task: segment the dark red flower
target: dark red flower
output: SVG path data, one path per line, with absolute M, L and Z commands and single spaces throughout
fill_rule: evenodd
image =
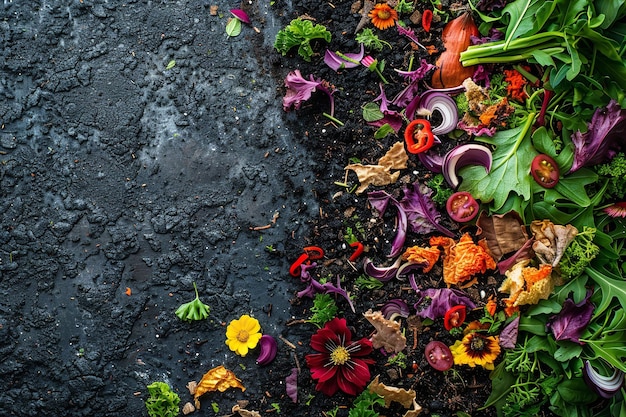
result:
M 320 391 L 329 396 L 334 395 L 339 389 L 349 395 L 356 395 L 363 391 L 370 378 L 370 371 L 368 365 L 376 362 L 372 359 L 365 357 L 373 351 L 372 344 L 366 337 L 356 341 L 352 341 L 352 335 L 347 326 L 345 319 L 334 318 L 312 336 L 310 346 L 319 353 L 309 354 L 305 358 L 313 379 L 317 380 L 316 390 Z

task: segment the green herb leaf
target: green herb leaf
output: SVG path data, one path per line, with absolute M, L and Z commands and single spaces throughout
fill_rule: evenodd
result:
M 395 131 L 391 125 L 387 123 L 384 123 L 375 133 L 374 138 L 378 140 L 382 139 L 384 138 L 390 134 L 395 133 Z
M 493 165 L 491 171 L 487 174 L 483 166 L 471 166 L 462 168 L 459 173 L 462 178 L 459 190 L 470 192 L 474 198 L 484 203 L 493 202 L 493 210 L 497 211 L 504 206 L 510 192 L 514 192 L 526 201 L 532 197 L 531 188 L 532 178 L 529 173 L 532 160 L 537 154 L 532 145 L 530 138 L 531 127 L 534 120 L 534 113 L 530 113 L 525 124 L 512 129 L 497 132 L 492 138 L 478 138 L 476 139 L 497 147 L 493 154 Z
M 376 103 L 371 102 L 366 104 L 363 108 L 363 117 L 366 122 L 373 122 L 378 120 L 383 119 L 384 115 L 380 108 Z
M 172 69 L 176 64 L 176 61 L 174 60 L 170 60 L 167 65 L 165 69 L 168 70 Z
M 193 284 L 196 296 L 196 297 L 193 301 L 183 304 L 176 310 L 175 314 L 182 320 L 194 321 L 206 319 L 209 315 L 210 307 L 200 301 L 195 281 Z
M 230 37 L 234 37 L 238 36 L 241 32 L 242 28 L 242 24 L 240 20 L 235 18 L 230 18 L 226 26 L 226 34 Z
M 323 25 L 319 24 L 314 25 L 310 20 L 305 20 L 298 18 L 291 20 L 289 25 L 277 33 L 274 48 L 284 56 L 294 47 L 298 45 L 298 54 L 307 62 L 311 60 L 313 52 L 310 42 L 315 39 L 322 39 L 327 42 L 331 42 L 331 34 Z

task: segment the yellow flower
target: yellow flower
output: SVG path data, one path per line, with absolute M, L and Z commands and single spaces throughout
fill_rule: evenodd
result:
M 248 315 L 243 315 L 238 319 L 232 320 L 228 326 L 226 332 L 226 344 L 229 346 L 230 350 L 235 352 L 240 356 L 245 357 L 249 349 L 255 348 L 261 338 L 260 327 L 258 320 Z
M 465 335 L 462 340 L 457 340 L 454 345 L 450 347 L 456 365 L 466 364 L 472 367 L 479 365 L 488 370 L 494 370 L 494 363 L 500 352 L 498 336 L 486 336 L 477 332 L 473 332 Z

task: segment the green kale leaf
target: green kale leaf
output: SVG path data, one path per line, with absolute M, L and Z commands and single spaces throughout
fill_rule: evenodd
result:
M 310 42 L 315 39 L 322 39 L 327 42 L 331 42 L 331 33 L 327 30 L 325 26 L 318 24 L 314 25 L 310 20 L 304 20 L 300 18 L 296 18 L 291 21 L 289 25 L 277 33 L 274 48 L 284 56 L 294 47 L 298 46 L 298 53 L 305 61 L 309 62 L 314 53 Z
M 168 384 L 163 382 L 154 382 L 147 386 L 149 396 L 145 403 L 148 413 L 150 417 L 174 417 L 179 415 L 179 409 L 180 397 L 176 393 L 172 391 Z

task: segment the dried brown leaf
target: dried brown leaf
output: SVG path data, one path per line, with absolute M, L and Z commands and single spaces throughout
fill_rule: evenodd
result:
M 230 388 L 239 388 L 244 392 L 246 389 L 232 371 L 228 370 L 224 366 L 220 365 L 204 374 L 201 380 L 198 384 L 194 396 L 195 408 L 200 409 L 199 397 L 208 392 L 216 391 L 223 392 Z
M 578 230 L 572 225 L 556 225 L 548 220 L 540 221 L 536 220 L 531 223 L 530 228 L 535 238 L 533 245 L 533 249 L 536 255 L 539 259 L 541 263 L 552 265 L 553 267 L 557 266 L 566 249 L 569 244 L 578 234 Z
M 381 186 L 396 183 L 401 172 L 397 171 L 392 173 L 391 169 L 401 169 L 406 168 L 408 159 L 403 142 L 396 142 L 383 157 L 380 158 L 377 165 L 350 164 L 343 169 L 347 170 L 351 170 L 356 173 L 360 184 L 354 193 L 359 194 L 366 190 L 370 185 Z
M 487 246 L 494 259 L 498 261 L 506 254 L 519 250 L 529 239 L 524 223 L 518 213 L 513 211 L 504 214 L 490 215 L 485 214 L 485 212 L 481 212 L 476 224 L 479 229 L 477 235 L 485 238 Z
M 412 410 L 407 411 L 404 415 L 404 417 L 415 417 L 422 411 L 422 407 L 417 404 L 416 399 L 416 392 L 412 389 L 407 390 L 402 388 L 388 386 L 379 382 L 379 376 L 376 376 L 373 381 L 369 384 L 368 389 L 384 398 L 386 408 L 388 408 L 392 402 L 399 402 L 404 408 L 408 409 L 412 408 Z
M 388 352 L 398 353 L 406 348 L 406 337 L 402 334 L 399 323 L 393 320 L 386 320 L 380 311 L 373 312 L 370 308 L 363 316 L 375 327 L 376 331 L 372 338 L 372 343 L 374 348 L 378 348 L 383 347 Z

